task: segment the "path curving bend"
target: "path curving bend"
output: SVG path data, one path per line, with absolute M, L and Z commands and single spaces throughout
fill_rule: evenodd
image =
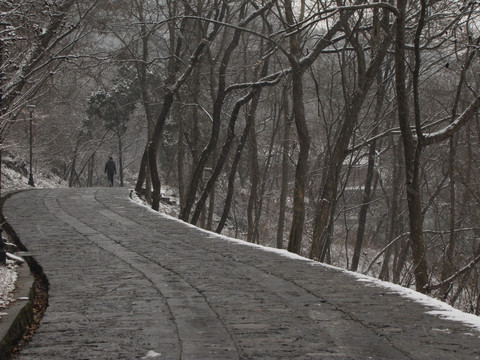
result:
M 177 360 L 284 359 L 480 359 L 480 335 L 464 325 L 427 314 L 428 309 L 385 289 L 366 285 L 346 273 L 226 240 L 153 212 L 131 201 L 127 188 L 89 188 L 80 189 L 31 190 L 14 195 L 4 204 L 4 214 L 24 244 L 42 267 L 49 281 L 49 306 L 37 334 L 19 355 L 19 359 L 173 359 Z

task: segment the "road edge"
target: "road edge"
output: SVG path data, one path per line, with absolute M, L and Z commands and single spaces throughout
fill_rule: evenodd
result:
M 7 360 L 11 359 L 13 354 L 18 350 L 24 336 L 28 333 L 30 328 L 35 327 L 35 323 L 40 321 L 43 314 L 37 319 L 35 315 L 35 306 L 36 296 L 35 285 L 36 281 L 41 281 L 45 286 L 48 293 L 48 281 L 44 273 L 42 268 L 32 256 L 23 256 L 28 267 L 23 264 L 18 267 L 18 278 L 15 284 L 15 294 L 16 300 L 8 305 L 4 312 L 8 314 L 4 317 L 5 321 L 0 322 L 0 360 Z M 16 194 L 26 190 L 19 190 L 7 194 L 1 197 L 0 204 L 0 222 L 4 230 L 21 251 L 27 251 L 14 229 L 9 224 L 3 213 L 3 205 L 7 199 Z
M 24 334 L 28 326 L 32 324 L 34 319 L 33 311 L 34 291 L 34 278 L 30 271 L 29 267 L 25 266 L 18 267 L 18 278 L 15 287 L 15 294 L 16 300 L 8 305 L 7 309 L 2 311 L 9 315 L 3 316 L 0 325 L 0 360 L 7 360 L 11 358 L 11 354 L 14 348 L 18 345 Z

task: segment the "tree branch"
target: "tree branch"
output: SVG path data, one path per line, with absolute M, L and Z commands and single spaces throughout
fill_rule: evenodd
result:
M 455 280 L 457 278 L 473 268 L 479 261 L 480 263 L 480 255 L 477 255 L 471 262 L 454 274 L 445 280 L 439 283 L 434 285 L 430 285 L 428 288 L 429 291 L 436 290 L 449 284 Z
M 429 145 L 440 142 L 447 139 L 452 136 L 467 122 L 474 116 L 476 112 L 480 107 L 480 96 L 478 96 L 467 108 L 459 117 L 448 126 L 436 132 L 424 135 L 423 143 L 426 145 Z

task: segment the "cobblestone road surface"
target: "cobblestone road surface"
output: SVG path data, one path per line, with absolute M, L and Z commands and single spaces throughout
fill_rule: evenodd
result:
M 126 189 L 91 188 L 87 189 L 36 190 L 19 193 L 6 201 L 4 214 L 27 248 L 43 268 L 50 284 L 48 309 L 37 333 L 29 345 L 21 352 L 19 359 L 180 359 L 185 360 L 276 359 L 480 359 L 480 335 L 462 324 L 426 314 L 427 308 L 381 288 L 366 285 L 346 273 L 223 240 L 173 220 L 158 215 L 132 202 Z

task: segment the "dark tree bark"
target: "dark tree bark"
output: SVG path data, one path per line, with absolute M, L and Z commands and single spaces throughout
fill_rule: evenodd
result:
M 237 101 L 230 117 L 230 120 L 227 132 L 227 137 L 223 146 L 220 156 L 212 173 L 199 200 L 198 201 L 194 212 L 192 216 L 191 223 L 195 225 L 198 221 L 200 215 L 204 208 L 207 199 L 216 182 L 216 181 L 222 170 L 226 160 L 235 136 L 235 125 L 240 110 L 243 105 L 250 101 L 258 90 L 256 89 L 251 91 L 241 99 Z
M 258 192 L 260 172 L 258 161 L 258 145 L 256 133 L 257 129 L 256 127 L 255 114 L 257 102 L 253 103 L 248 115 L 251 118 L 246 120 L 252 123 L 251 124 L 248 144 L 249 156 L 249 163 L 250 191 L 247 208 L 247 236 L 246 238 L 247 242 L 257 242 L 258 238 L 258 234 L 255 229 L 256 217 L 259 205 L 258 196 Z
M 92 187 L 93 185 L 93 177 L 95 162 L 95 152 L 91 157 L 89 161 L 87 172 L 87 187 Z
M 80 131 L 77 137 L 77 139 L 75 145 L 73 157 L 71 164 L 70 174 L 69 179 L 69 187 L 73 187 L 75 183 L 76 173 L 76 168 L 75 170 L 77 160 L 80 143 L 82 139 L 82 135 Z
M 124 182 L 123 163 L 123 143 L 122 138 L 123 134 L 121 132 L 117 132 L 118 142 L 118 156 L 119 164 L 118 171 L 120 179 L 120 186 L 122 187 L 124 186 Z
M 427 291 L 428 279 L 428 269 L 425 254 L 425 248 L 423 236 L 423 221 L 421 201 L 420 172 L 420 165 L 421 141 L 416 141 L 412 133 L 410 126 L 409 105 L 406 87 L 405 51 L 406 41 L 405 34 L 406 0 L 398 0 L 397 5 L 400 12 L 396 20 L 395 57 L 395 83 L 397 102 L 398 119 L 401 130 L 404 149 L 406 180 L 408 209 L 409 209 L 410 237 L 410 242 L 414 264 L 415 284 L 417 291 L 424 293 Z
M 389 215 L 386 239 L 386 243 L 388 243 L 400 235 L 401 223 L 402 215 L 401 217 L 400 197 L 403 173 L 402 158 L 402 148 L 401 144 L 397 144 L 396 140 L 391 137 L 393 160 L 392 189 L 391 193 L 386 195 L 390 197 Z M 393 247 L 390 247 L 385 254 L 379 277 L 382 280 L 388 280 L 390 257 L 394 256 L 392 268 L 393 268 L 392 273 L 394 282 L 399 283 L 400 279 L 400 275 L 404 265 L 406 258 L 401 256 L 402 253 L 400 248 L 402 243 L 396 242 Z
M 177 121 L 178 126 L 177 147 L 177 174 L 179 197 L 179 202 L 180 208 L 183 206 L 185 190 L 185 165 L 184 167 L 185 159 L 185 149 L 184 138 L 185 126 L 184 121 L 180 113 L 178 116 L 178 123 Z M 180 111 L 175 111 L 178 113 Z M 179 103 L 179 101 L 176 102 Z
M 189 220 L 191 210 L 194 204 L 200 181 L 202 174 L 207 163 L 218 142 L 222 112 L 226 94 L 226 71 L 232 55 L 238 44 L 243 31 L 242 28 L 249 24 L 251 21 L 261 15 L 274 4 L 269 2 L 239 22 L 238 26 L 235 29 L 232 39 L 223 53 L 218 72 L 218 80 L 217 91 L 212 114 L 212 125 L 211 132 L 208 144 L 202 152 L 193 172 L 190 181 L 185 199 L 185 203 L 180 212 L 179 218 L 185 221 Z M 243 2 L 239 16 L 242 18 L 247 2 Z
M 215 231 L 215 232 L 220 234 L 225 226 L 227 220 L 229 215 L 232 203 L 234 191 L 234 187 L 238 165 L 240 161 L 242 153 L 248 138 L 250 130 L 251 124 L 248 120 L 248 116 L 244 129 L 236 150 L 230 171 L 229 177 L 228 179 L 227 194 L 222 213 L 220 220 Z
M 310 138 L 305 116 L 303 85 L 303 76 L 306 69 L 300 65 L 301 50 L 300 38 L 295 20 L 292 1 L 285 0 L 285 16 L 288 27 L 290 51 L 289 60 L 292 70 L 292 90 L 293 112 L 299 143 L 299 153 L 296 167 L 295 176 L 293 206 L 292 222 L 287 250 L 299 254 L 301 250 L 303 235 L 305 212 L 305 200 L 306 178 L 310 145 Z
M 184 72 L 180 75 L 172 86 L 166 90 L 163 100 L 162 108 L 156 122 L 152 135 L 152 139 L 147 145 L 143 155 L 136 188 L 141 187 L 145 180 L 146 169 L 147 160 L 150 166 L 150 172 L 152 180 L 153 189 L 152 200 L 152 209 L 159 211 L 160 189 L 161 185 L 157 167 L 156 158 L 157 151 L 163 130 L 168 114 L 173 103 L 175 94 L 180 90 L 198 62 L 201 55 L 209 42 L 217 35 L 220 25 L 216 23 L 207 38 L 201 41 L 197 46 L 190 58 L 188 66 Z M 223 5 L 217 19 L 222 20 L 225 9 Z
M 291 68 L 292 84 L 292 110 L 299 142 L 299 153 L 295 173 L 292 222 L 287 250 L 291 252 L 300 253 L 302 244 L 305 213 L 305 204 L 306 176 L 308 168 L 308 162 L 310 143 L 310 139 L 305 116 L 303 93 L 303 76 L 305 72 L 313 63 L 318 57 L 324 49 L 332 44 L 334 36 L 341 30 L 343 24 L 353 13 L 353 11 L 346 11 L 343 13 L 342 20 L 335 23 L 317 43 L 310 53 L 301 59 L 301 47 L 298 29 L 298 25 L 295 21 L 295 17 L 291 0 L 284 1 L 287 32 L 289 36 L 290 52 L 288 56 Z M 363 0 L 357 0 L 355 4 L 362 4 Z
M 283 127 L 282 156 L 282 165 L 281 190 L 279 202 L 279 214 L 277 226 L 276 245 L 279 249 L 283 248 L 283 242 L 285 222 L 286 205 L 289 180 L 289 151 L 291 143 L 290 139 L 292 123 L 289 111 L 288 98 L 288 88 L 284 85 L 282 95 L 282 109 L 284 122 Z
M 353 256 L 352 257 L 351 270 L 356 271 L 358 267 L 361 252 L 363 244 L 366 226 L 368 210 L 372 199 L 372 189 L 375 172 L 375 159 L 377 147 L 377 141 L 376 136 L 378 133 L 380 117 L 386 90 L 383 82 L 384 78 L 382 73 L 380 70 L 377 74 L 377 88 L 378 88 L 376 101 L 374 127 L 375 125 L 374 131 L 371 133 L 374 139 L 370 144 L 368 157 L 367 172 L 364 188 L 364 194 L 361 207 L 360 206 L 357 234 Z
M 356 89 L 347 101 L 344 120 L 337 134 L 330 158 L 327 165 L 322 187 L 320 200 L 317 207 L 312 238 L 312 246 L 310 252 L 310 257 L 324 261 L 330 248 L 331 236 L 331 232 L 333 225 L 333 216 L 336 203 L 340 172 L 347 153 L 349 143 L 355 129 L 360 111 L 367 94 L 380 69 L 388 48 L 391 43 L 389 36 L 385 35 L 378 43 L 375 55 L 367 68 L 365 56 L 359 44 L 352 40 L 352 45 L 356 50 L 358 65 L 358 77 Z M 383 21 L 386 22 L 388 18 L 385 14 Z M 346 23 L 346 19 L 342 22 Z
M 372 190 L 373 180 L 375 172 L 375 163 L 376 143 L 375 139 L 370 145 L 368 159 L 367 170 L 367 174 L 364 187 L 364 193 L 361 208 L 360 206 L 357 234 L 354 251 L 352 258 L 351 269 L 352 271 L 356 271 L 358 267 L 359 262 L 364 239 L 365 232 L 366 226 L 367 214 L 372 197 Z
M 455 233 L 456 221 L 456 192 L 455 169 L 457 158 L 456 150 L 457 144 L 455 136 L 452 136 L 449 140 L 448 174 L 450 182 L 449 186 L 450 200 L 450 220 L 449 239 L 447 247 L 444 254 L 441 275 L 441 282 L 445 281 L 448 278 L 454 273 L 454 255 L 456 244 L 456 237 Z M 452 109 L 451 116 L 451 122 L 454 122 L 458 115 L 457 114 L 462 91 L 466 78 L 466 74 L 474 58 L 475 52 L 468 51 L 466 55 L 466 61 L 462 68 Z M 450 284 L 446 284 L 441 287 L 442 298 L 446 299 L 451 288 Z M 470 166 L 467 166 L 467 178 L 470 178 L 471 170 Z M 471 156 L 469 156 L 468 161 L 471 162 Z M 470 140 L 467 145 L 470 149 Z M 478 45 L 480 38 L 476 40 Z M 466 203 L 466 200 L 461 203 Z

